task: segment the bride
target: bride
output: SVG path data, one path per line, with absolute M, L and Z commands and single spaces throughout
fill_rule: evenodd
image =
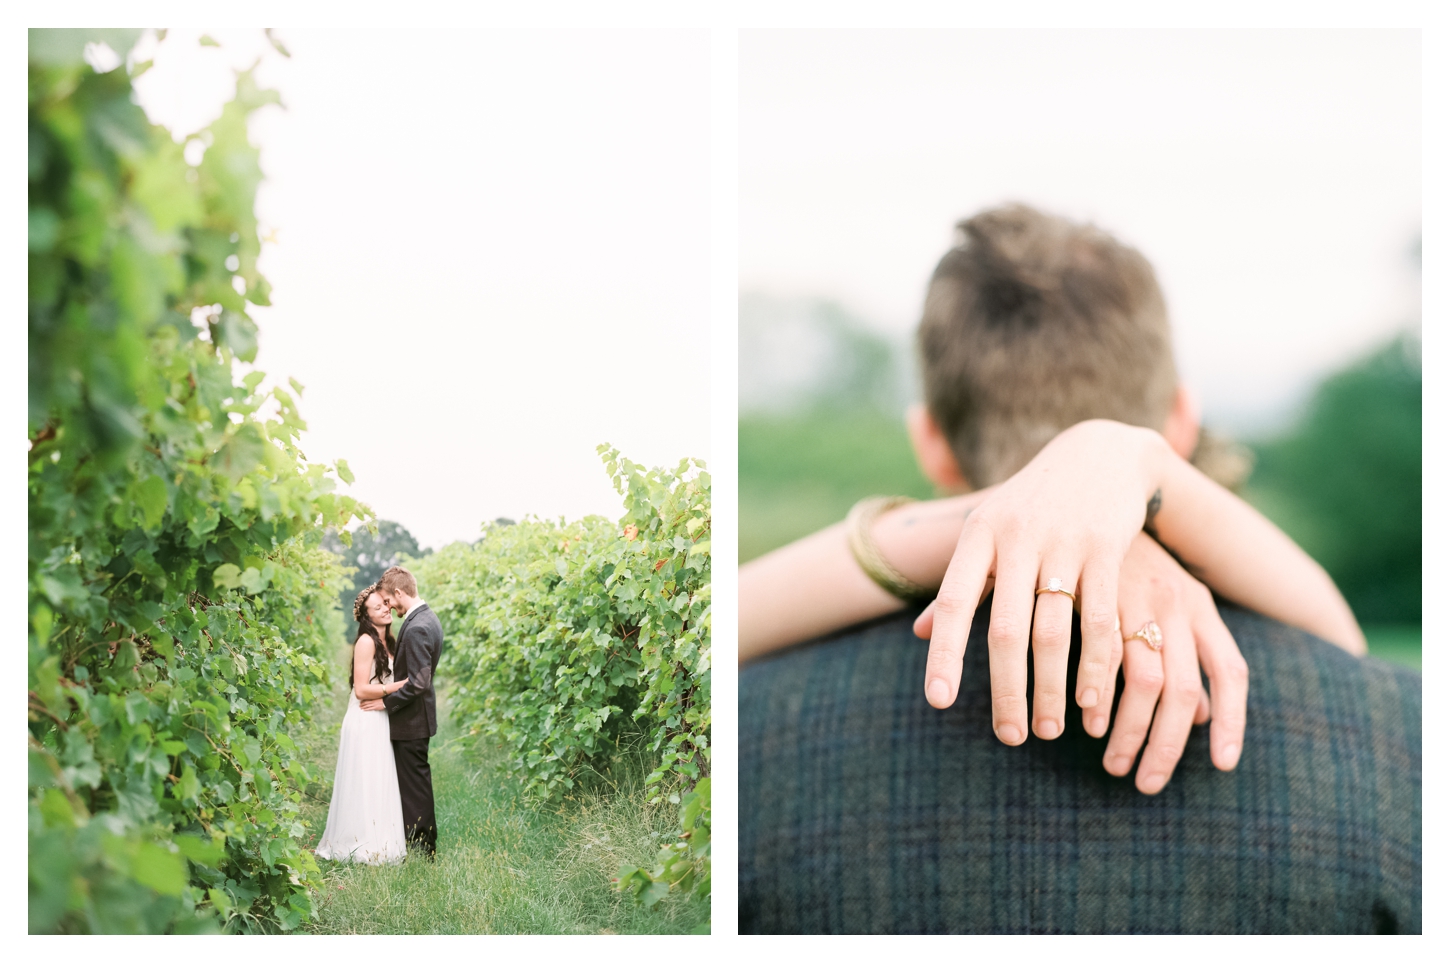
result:
M 341 729 L 335 780 L 326 827 L 315 853 L 318 858 L 375 864 L 400 862 L 406 853 L 403 817 L 387 712 L 363 712 L 359 700 L 376 699 L 400 689 L 408 679 L 391 682 L 392 654 L 396 644 L 391 631 L 392 613 L 373 584 L 361 590 L 354 604 L 354 616 L 360 628 L 352 659 L 352 691 Z

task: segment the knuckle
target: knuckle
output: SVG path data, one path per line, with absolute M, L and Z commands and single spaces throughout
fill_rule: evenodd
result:
M 1167 685 L 1166 689 L 1168 697 L 1179 702 L 1196 702 L 1203 691 L 1201 681 L 1196 673 L 1191 675 L 1175 676 Z
M 1114 726 L 1109 742 L 1109 752 L 1114 755 L 1125 754 L 1136 754 L 1138 749 L 1142 745 L 1146 732 L 1145 727 L 1125 723 L 1120 719 Z
M 1240 685 L 1247 685 L 1249 678 L 1249 671 L 1248 666 L 1242 655 L 1236 654 L 1234 658 L 1227 660 L 1224 667 L 1224 673 L 1230 682 Z
M 1016 616 L 1001 615 L 992 619 L 989 625 L 987 636 L 989 646 L 996 648 L 1015 645 L 1021 641 L 1026 635 L 1025 627 L 1019 621 Z
M 1066 681 L 1064 675 L 1057 673 L 1039 672 L 1034 681 L 1035 694 L 1040 699 L 1047 698 L 1060 700 L 1066 692 Z
M 1020 696 L 1010 694 L 993 695 L 992 701 L 994 718 L 1001 719 L 1007 719 L 1014 718 L 1025 709 L 1024 701 Z
M 1150 663 L 1148 664 L 1136 664 L 1128 668 L 1125 674 L 1128 684 L 1139 691 L 1158 692 L 1162 688 L 1164 677 L 1161 668 Z
M 955 652 L 942 648 L 934 647 L 928 652 L 927 663 L 928 672 L 932 674 L 939 674 L 961 667 L 961 656 Z
M 1084 634 L 1103 635 L 1111 633 L 1117 620 L 1114 612 L 1107 608 L 1096 607 L 1085 607 L 1081 617 L 1081 626 Z
M 1180 597 L 1180 587 L 1176 580 L 1155 576 L 1152 580 L 1154 598 L 1161 604 L 1170 605 L 1175 605 Z
M 982 518 L 982 522 L 1003 542 L 1013 542 L 1022 540 L 1028 531 L 1028 525 L 1026 519 L 1020 514 L 1016 512 L 995 512 L 989 517 Z
M 995 513 L 990 510 L 985 511 L 981 510 L 974 511 L 967 516 L 962 528 L 962 534 L 985 535 L 991 534 L 995 529 L 990 520 Z
M 1151 748 L 1152 761 L 1162 767 L 1170 769 L 1176 765 L 1182 756 L 1183 747 L 1170 744 L 1163 744 Z
M 1113 664 L 1111 651 L 1100 652 L 1095 649 L 1090 651 L 1085 647 L 1079 663 L 1079 677 L 1107 675 Z
M 1040 614 L 1034 623 L 1034 640 L 1039 644 L 1045 647 L 1059 648 L 1066 645 L 1070 639 L 1069 624 L 1059 615 L 1045 616 Z
M 937 616 L 958 616 L 971 611 L 967 604 L 965 596 L 960 589 L 954 586 L 944 588 L 935 598 Z

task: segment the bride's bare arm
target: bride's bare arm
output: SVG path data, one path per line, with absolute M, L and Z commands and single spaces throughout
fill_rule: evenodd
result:
M 904 603 L 878 586 L 861 569 L 850 552 L 844 523 L 839 523 L 742 565 L 739 574 L 739 658 L 741 662 L 904 608 Z M 940 584 L 967 513 L 989 495 L 992 488 L 967 495 L 905 505 L 881 516 L 872 527 L 872 536 L 892 566 L 920 585 L 933 586 Z
M 1303 629 L 1358 656 L 1367 652 L 1365 637 L 1346 601 L 1325 570 L 1273 523 L 1171 451 L 1149 439 L 1160 465 L 1159 482 L 1148 502 L 1152 517 L 1145 519 L 1145 528 L 1177 553 L 1188 571 L 1223 597 L 1282 622 Z
M 371 636 L 364 634 L 359 637 L 355 645 L 353 659 L 353 688 L 359 700 L 380 699 L 384 696 L 400 689 L 406 682 L 407 678 L 384 685 L 370 681 L 372 677 L 376 644 Z

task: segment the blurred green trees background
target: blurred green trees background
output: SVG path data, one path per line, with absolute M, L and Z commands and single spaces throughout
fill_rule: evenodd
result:
M 887 341 L 836 305 L 825 302 L 786 302 L 746 294 L 741 301 L 741 415 L 739 421 L 740 558 L 743 562 L 842 519 L 856 499 L 878 493 L 932 497 L 932 488 L 916 467 L 901 415 L 914 390 L 910 344 Z M 1280 431 L 1239 440 L 1253 451 L 1256 465 L 1241 494 L 1295 539 L 1330 572 L 1367 632 L 1373 653 L 1419 667 L 1421 607 L 1421 363 L 1418 336 L 1406 332 L 1324 379 Z
M 375 533 L 367 527 L 360 527 L 350 533 L 350 544 L 345 543 L 340 532 L 333 530 L 324 533 L 322 547 L 340 557 L 344 565 L 356 570 L 339 586 L 338 601 L 344 627 L 344 641 L 351 643 L 357 639 L 357 625 L 353 618 L 353 604 L 360 589 L 374 583 L 391 567 L 401 564 L 405 558 L 417 558 L 432 554 L 432 549 L 420 550 L 417 540 L 405 526 L 395 521 L 378 520 Z

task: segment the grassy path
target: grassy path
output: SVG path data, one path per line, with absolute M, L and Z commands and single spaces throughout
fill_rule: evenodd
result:
M 625 766 L 617 793 L 580 796 L 544 809 L 519 796 L 516 784 L 501 777 L 495 767 L 503 756 L 478 740 L 460 737 L 449 721 L 444 690 L 440 690 L 440 731 L 430 751 L 439 826 L 439 851 L 435 864 L 412 858 L 400 866 L 373 867 L 323 862 L 324 884 L 317 900 L 320 917 L 304 933 L 687 933 L 709 924 L 709 903 L 670 899 L 654 912 L 635 907 L 613 892 L 609 882 L 624 862 L 650 862 L 660 836 L 678 831 L 674 807 L 647 807 L 640 784 L 648 769 L 642 765 Z M 302 807 L 309 829 L 307 847 L 314 846 L 325 825 L 339 729 L 348 694 L 344 679 L 308 734 L 309 765 L 325 778 Z

